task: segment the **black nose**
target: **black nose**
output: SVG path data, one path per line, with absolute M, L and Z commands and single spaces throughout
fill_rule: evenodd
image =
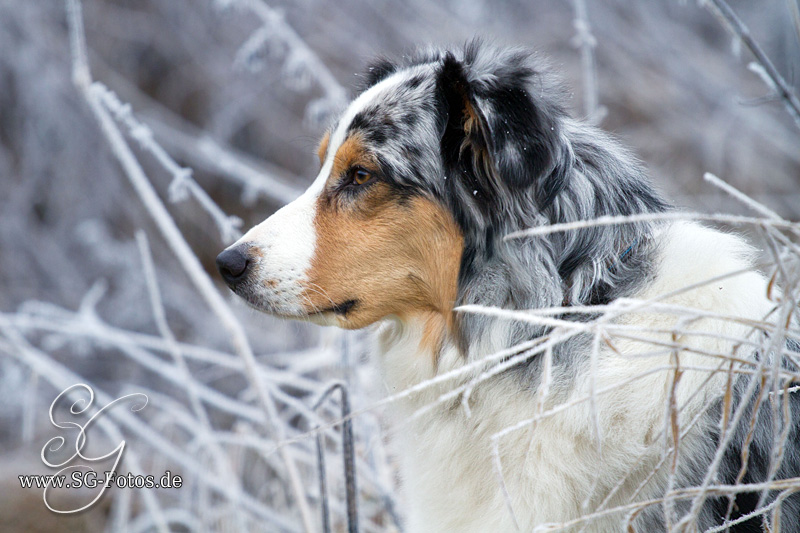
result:
M 243 245 L 227 249 L 222 252 L 217 256 L 216 261 L 217 266 L 222 276 L 228 285 L 232 285 L 240 281 L 246 277 L 250 261 L 247 254 L 247 247 Z

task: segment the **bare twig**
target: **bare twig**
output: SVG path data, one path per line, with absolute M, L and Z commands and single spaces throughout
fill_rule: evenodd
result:
M 588 10 L 585 0 L 572 0 L 574 14 L 573 25 L 576 32 L 570 43 L 580 50 L 581 62 L 583 77 L 584 94 L 583 101 L 584 115 L 589 122 L 596 125 L 601 122 L 607 111 L 604 107 L 599 105 L 596 64 L 594 50 L 597 44 L 597 40 L 592 33 L 588 17 Z
M 356 479 L 355 452 L 349 395 L 347 387 L 343 382 L 334 382 L 325 389 L 320 397 L 311 409 L 317 410 L 330 395 L 336 390 L 340 391 L 342 405 L 341 409 L 343 457 L 346 494 L 348 533 L 358 533 L 358 492 Z M 327 511 L 327 497 L 324 493 L 320 495 L 323 500 L 323 516 Z M 324 491 L 324 475 L 320 473 L 320 486 Z M 320 461 L 320 472 L 324 471 L 324 461 Z M 321 441 L 318 433 L 317 445 L 319 450 L 321 446 Z M 320 458 L 324 455 L 322 451 L 318 451 Z M 327 518 L 323 526 L 328 527 Z
M 704 0 L 700 3 L 724 23 L 725 27 L 735 35 L 749 49 L 764 72 L 768 85 L 778 94 L 783 101 L 787 110 L 793 118 L 796 124 L 800 127 L 800 101 L 793 91 L 780 74 L 764 51 L 753 38 L 749 29 L 728 4 L 725 0 Z
M 785 222 L 779 215 L 769 208 L 753 199 L 711 173 L 707 172 L 703 176 L 705 180 L 714 185 L 757 212 L 773 220 Z

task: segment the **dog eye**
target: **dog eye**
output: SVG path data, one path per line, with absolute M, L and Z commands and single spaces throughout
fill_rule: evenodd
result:
M 372 174 L 366 170 L 359 168 L 357 168 L 352 171 L 351 176 L 352 182 L 356 185 L 362 185 L 368 182 L 372 179 Z

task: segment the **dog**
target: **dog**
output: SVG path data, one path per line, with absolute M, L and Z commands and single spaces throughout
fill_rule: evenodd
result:
M 529 531 L 548 524 L 570 531 L 696 531 L 727 524 L 732 531 L 800 531 L 800 501 L 796 492 L 760 489 L 702 490 L 709 487 L 762 483 L 800 475 L 799 400 L 791 392 L 766 400 L 767 391 L 787 386 L 759 376 L 797 372 L 780 348 L 764 351 L 776 313 L 776 290 L 753 266 L 754 250 L 740 237 L 671 216 L 672 209 L 652 187 L 640 163 L 611 136 L 568 115 L 561 97 L 567 93 L 532 53 L 473 42 L 457 48 L 425 50 L 398 61 L 380 59 L 367 69 L 361 92 L 332 125 L 319 146 L 320 173 L 305 193 L 252 229 L 217 257 L 218 268 L 229 287 L 256 309 L 278 316 L 355 330 L 375 324 L 381 369 L 390 393 L 416 388 L 393 404 L 393 417 L 408 428 L 398 432 L 403 485 L 409 507 L 407 532 Z M 632 216 L 628 223 L 595 225 L 534 234 L 523 231 L 606 216 Z M 786 444 L 775 452 L 778 437 Z

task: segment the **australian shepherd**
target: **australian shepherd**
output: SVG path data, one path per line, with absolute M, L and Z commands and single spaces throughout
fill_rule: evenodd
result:
M 459 49 L 427 50 L 396 62 L 380 60 L 366 71 L 364 88 L 324 135 L 319 147 L 320 173 L 304 194 L 262 222 L 218 256 L 218 266 L 229 287 L 252 306 L 273 315 L 353 329 L 376 325 L 382 371 L 390 393 L 440 378 L 395 402 L 393 417 L 409 426 L 398 433 L 403 483 L 409 510 L 406 530 L 412 533 L 531 531 L 542 525 L 570 531 L 800 531 L 800 484 L 785 480 L 800 475 L 799 401 L 787 384 L 795 372 L 792 339 L 772 338 L 782 307 L 780 293 L 752 265 L 754 251 L 740 237 L 672 217 L 637 160 L 609 135 L 568 115 L 560 98 L 566 93 L 528 52 L 471 43 Z M 532 233 L 523 231 L 604 216 L 635 216 L 627 222 Z

